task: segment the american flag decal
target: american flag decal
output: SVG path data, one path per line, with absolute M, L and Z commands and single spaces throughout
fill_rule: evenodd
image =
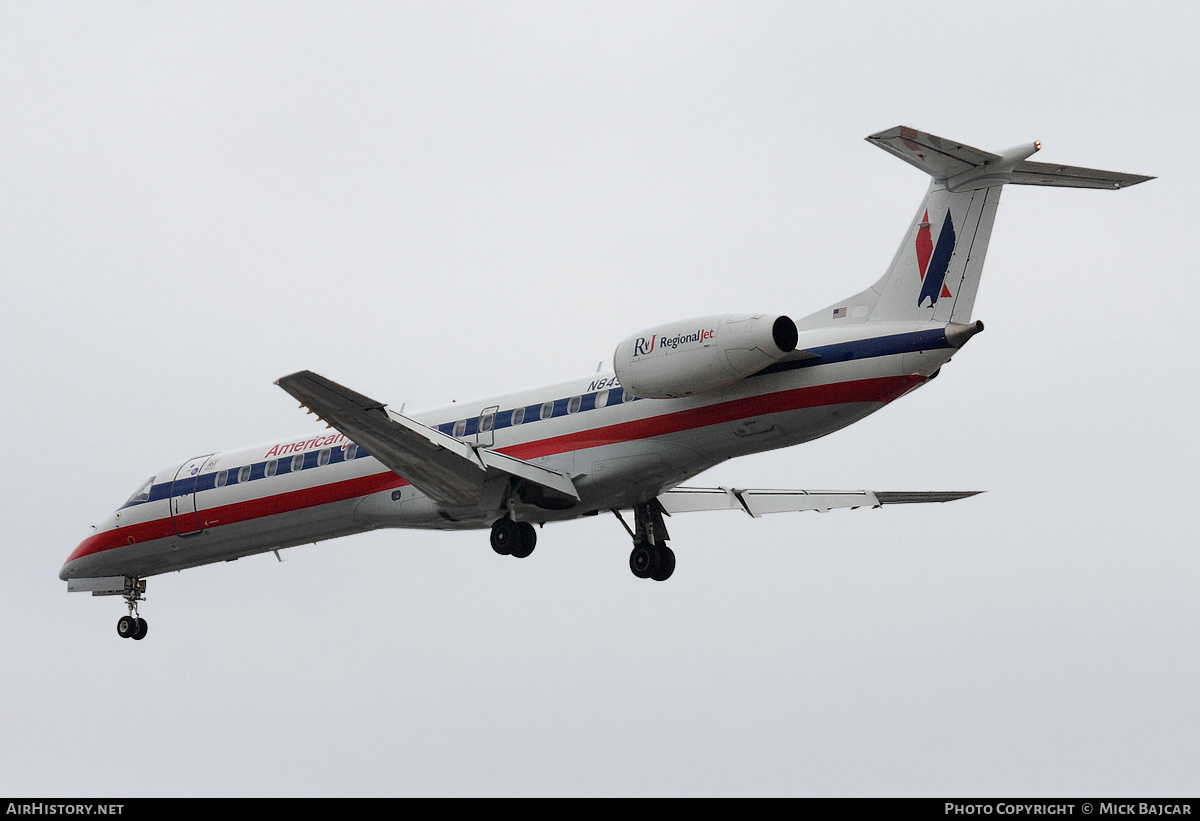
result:
M 833 309 L 833 318 L 841 318 L 847 315 L 847 307 L 840 307 Z

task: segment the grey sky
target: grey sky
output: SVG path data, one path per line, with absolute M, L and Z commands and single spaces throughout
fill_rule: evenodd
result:
M 14 3 L 0 5 L 0 370 L 8 444 L 4 470 L 0 794 L 49 795 L 1134 795 L 1200 793 L 1199 616 L 1195 538 L 1196 282 L 1198 18 L 1191 4 L 432 3 Z M 854 427 L 809 445 L 725 464 L 692 483 L 764 487 L 988 490 L 982 497 L 942 506 L 749 518 L 712 512 L 670 521 L 679 569 L 664 585 L 631 577 L 626 534 L 610 516 L 547 528 L 530 560 L 498 558 L 482 533 L 381 532 L 149 580 L 146 642 L 117 638 L 121 601 L 68 594 L 56 573 L 70 550 L 147 476 L 172 461 L 313 428 L 272 380 L 305 367 L 410 410 L 589 374 L 624 336 L 659 321 L 751 309 L 804 315 L 870 284 L 888 264 L 927 180 L 861 138 L 900 123 L 993 151 L 1040 138 L 1038 159 L 1160 176 L 1127 192 L 1006 188 L 975 313 L 988 326 L 933 383 Z

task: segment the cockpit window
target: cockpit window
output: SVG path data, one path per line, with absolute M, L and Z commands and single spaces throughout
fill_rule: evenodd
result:
M 150 477 L 137 492 L 130 497 L 126 504 L 130 504 L 148 501 L 155 477 Z

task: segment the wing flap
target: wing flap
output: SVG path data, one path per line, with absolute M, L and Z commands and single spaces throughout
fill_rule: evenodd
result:
M 481 449 L 476 453 L 488 467 L 526 480 L 547 487 L 578 500 L 580 496 L 571 479 L 562 473 L 493 450 Z

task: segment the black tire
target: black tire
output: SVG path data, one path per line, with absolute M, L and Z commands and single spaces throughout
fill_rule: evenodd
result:
M 135 619 L 131 616 L 124 616 L 119 619 L 117 629 L 119 637 L 126 638 L 132 638 L 137 631 L 137 624 Z
M 650 545 L 637 541 L 630 555 L 629 563 L 631 572 L 638 578 L 648 578 L 655 563 L 654 558 L 654 552 Z
M 495 521 L 492 527 L 490 540 L 493 550 L 500 555 L 510 555 L 520 542 L 520 531 L 517 523 L 506 518 Z
M 132 637 L 133 639 L 138 640 L 144 639 L 148 632 L 148 625 L 145 619 L 139 618 L 136 619 L 137 630 Z
M 650 575 L 651 578 L 657 581 L 665 581 L 672 575 L 675 569 L 676 559 L 673 550 L 666 545 L 662 544 L 657 546 L 656 552 L 658 553 L 657 561 Z
M 537 534 L 533 524 L 526 522 L 517 523 L 517 528 L 518 538 L 511 550 L 510 554 L 518 558 L 527 558 L 533 551 L 536 545 L 537 539 Z

